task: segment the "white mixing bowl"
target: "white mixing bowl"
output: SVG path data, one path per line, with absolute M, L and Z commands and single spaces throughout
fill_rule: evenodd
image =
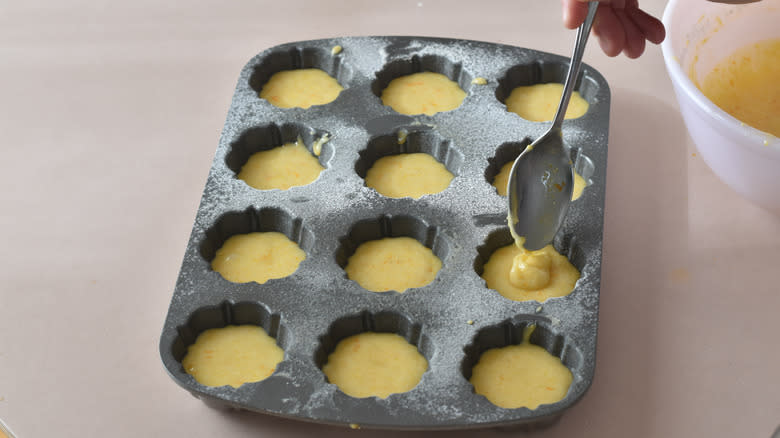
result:
M 704 96 L 689 77 L 693 66 L 698 83 L 718 63 L 738 49 L 754 42 L 780 37 L 780 0 L 765 0 L 743 5 L 727 5 L 700 0 L 670 0 L 664 12 L 663 21 L 667 30 L 667 38 L 661 45 L 666 67 L 672 81 L 684 122 L 701 156 L 719 178 L 741 195 L 780 216 L 780 138 L 753 128 L 729 115 Z

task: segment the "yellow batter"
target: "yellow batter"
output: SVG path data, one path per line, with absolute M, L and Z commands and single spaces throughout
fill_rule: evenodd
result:
M 507 192 L 507 185 L 510 172 L 514 161 L 510 161 L 503 166 L 494 180 L 493 185 L 496 189 L 499 195 L 506 196 Z M 572 201 L 577 200 L 582 194 L 587 184 L 583 177 L 575 171 L 574 175 L 572 197 Z
M 402 293 L 408 289 L 422 287 L 432 282 L 443 265 L 432 251 L 413 238 L 407 237 L 395 237 L 371 241 L 361 244 L 349 259 L 345 270 L 349 278 L 355 281 L 368 291 L 379 292 L 394 290 Z
M 334 101 L 343 89 L 337 81 L 322 70 L 314 68 L 281 71 L 273 75 L 259 93 L 259 97 L 267 100 L 272 104 L 278 107 L 285 108 L 297 107 L 308 108 L 313 105 L 321 105 Z
M 277 189 L 285 190 L 291 187 L 305 185 L 315 181 L 324 168 L 317 160 L 300 141 L 290 143 L 265 151 L 258 152 L 252 155 L 237 176 L 252 187 L 260 190 Z M 317 143 L 314 145 L 321 149 L 321 144 Z
M 498 291 L 502 296 L 515 301 L 533 301 L 543 302 L 549 298 L 564 296 L 572 292 L 580 275 L 579 271 L 572 265 L 565 256 L 560 255 L 551 244 L 537 251 L 529 251 L 522 248 L 522 238 L 520 244 L 510 244 L 495 251 L 484 266 L 482 277 L 487 283 L 488 288 Z
M 755 128 L 780 138 L 780 39 L 761 41 L 742 48 L 720 62 L 703 80 L 701 84 L 697 84 L 703 94 L 719 107 L 741 121 Z
M 524 332 L 524 338 L 522 344 L 487 350 L 480 358 L 478 363 L 473 367 L 471 381 L 476 393 L 484 396 L 495 405 L 509 409 L 524 407 L 534 410 L 540 405 L 558 402 L 565 397 L 573 379 L 572 372 L 564 366 L 559 358 L 552 355 L 543 348 L 528 342 L 535 326 L 529 326 Z
M 298 247 L 296 243 L 288 239 L 284 234 L 277 232 L 254 232 L 254 233 L 231 236 L 216 253 L 211 265 L 213 270 L 219 272 L 226 280 L 237 283 L 255 282 L 262 284 L 271 279 L 282 278 L 293 274 L 297 269 L 299 265 L 306 257 L 305 252 Z
M 360 398 L 373 396 L 385 398 L 394 393 L 406 392 L 414 388 L 419 382 L 428 365 L 426 360 L 418 351 L 416 347 L 410 344 L 401 336 L 391 333 L 382 333 L 366 332 L 341 340 L 322 369 L 328 381 L 338 386 L 341 391 L 353 397 Z
M 559 104 L 563 90 L 563 84 L 557 83 L 547 83 L 528 86 L 517 86 L 510 94 L 505 103 L 508 111 L 512 112 L 529 121 L 551 121 L 554 117 Z M 580 117 L 588 111 L 589 103 L 575 90 L 572 94 L 564 119 L 571 119 Z
M 456 83 L 440 73 L 428 72 L 422 72 L 396 78 L 382 92 L 381 99 L 384 105 L 389 106 L 398 113 L 409 115 L 425 114 L 430 116 L 439 112 L 450 111 L 460 106 L 467 94 Z
M 200 383 L 207 386 L 218 386 L 229 385 L 236 388 L 245 383 L 260 381 L 270 376 L 283 359 L 284 353 L 273 338 L 268 335 L 262 327 L 250 325 L 240 325 L 206 330 L 199 335 L 195 343 L 188 348 L 188 352 L 182 361 L 183 368 Z
M 417 199 L 424 195 L 438 193 L 447 188 L 454 176 L 447 170 L 445 166 L 430 155 L 425 153 L 411 153 L 386 156 L 376 161 L 366 174 L 365 181 L 367 186 L 373 188 L 383 195 L 394 198 L 411 197 Z

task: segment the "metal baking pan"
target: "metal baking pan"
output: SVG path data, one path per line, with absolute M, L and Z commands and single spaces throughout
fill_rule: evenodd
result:
M 545 131 L 550 123 L 530 122 L 506 110 L 503 100 L 516 85 L 563 81 L 569 58 L 525 48 L 456 39 L 381 36 L 336 38 L 282 44 L 259 53 L 242 70 L 191 233 L 160 340 L 160 353 L 165 367 L 175 382 L 208 404 L 315 422 L 365 428 L 408 429 L 442 429 L 515 426 L 534 427 L 551 424 L 586 393 L 594 374 L 598 319 L 610 93 L 606 80 L 592 67 L 584 65 L 575 89 L 591 104 L 585 116 L 564 122 L 564 139 L 572 148 L 572 163 L 589 184 L 581 198 L 573 202 L 554 244 L 582 273 L 572 294 L 543 302 L 514 302 L 487 288 L 480 276 L 485 261 L 494 250 L 512 241 L 506 223 L 506 202 L 490 184 L 500 168 Z M 564 400 L 533 409 L 501 409 L 475 393 L 468 381 L 472 366 L 486 349 L 520 342 L 523 328 L 532 322 L 538 326 L 530 340 L 558 356 L 574 375 L 572 384 Z M 367 330 L 396 332 L 415 344 L 430 366 L 415 389 L 383 399 L 348 397 L 326 379 L 320 368 L 339 339 Z M 238 387 L 203 387 L 184 371 L 180 361 L 200 331 L 229 324 L 261 324 L 285 351 L 285 358 L 270 378 Z M 343 265 L 359 243 L 386 236 L 411 236 L 431 248 L 444 264 L 433 284 L 403 293 L 370 293 L 346 277 Z M 260 283 L 230 284 L 209 267 L 215 252 L 229 236 L 254 231 L 280 231 L 299 244 L 308 256 L 291 277 Z M 324 134 L 331 136 L 318 156 L 325 169 L 314 183 L 288 190 L 255 190 L 235 176 L 249 154 L 301 137 L 309 148 Z M 365 185 L 362 176 L 376 158 L 401 151 L 428 151 L 456 176 L 447 190 L 417 199 L 387 199 Z M 429 116 L 404 116 L 383 105 L 378 95 L 393 78 L 419 71 L 437 71 L 457 82 L 468 95 L 458 109 Z M 318 67 L 337 79 L 345 89 L 333 103 L 307 108 L 280 109 L 257 97 L 262 86 L 275 71 L 307 67 Z M 406 143 L 398 145 L 398 132 L 408 133 Z

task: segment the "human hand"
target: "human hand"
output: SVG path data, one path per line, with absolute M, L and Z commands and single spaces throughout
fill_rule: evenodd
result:
M 604 53 L 611 57 L 618 56 L 621 52 L 630 58 L 637 58 L 644 52 L 646 41 L 656 44 L 661 43 L 665 37 L 665 28 L 661 21 L 638 8 L 638 0 L 593 0 L 600 3 L 593 26 L 593 33 L 597 38 Z M 587 14 L 587 0 L 562 0 L 563 12 L 563 24 L 570 29 L 575 29 L 583 22 Z

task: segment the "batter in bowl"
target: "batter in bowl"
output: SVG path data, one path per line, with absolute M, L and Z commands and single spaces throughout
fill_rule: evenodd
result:
M 572 292 L 580 275 L 579 271 L 570 263 L 566 257 L 560 254 L 550 245 L 536 251 L 529 251 L 523 248 L 522 240 L 495 250 L 484 267 L 482 277 L 486 282 L 488 288 L 495 290 L 505 297 L 515 301 L 533 301 L 543 302 L 550 298 L 564 296 Z
M 505 102 L 508 111 L 512 112 L 529 121 L 551 121 L 554 117 L 561 99 L 564 84 L 556 83 L 546 83 L 527 86 L 521 86 L 514 88 Z M 580 117 L 587 112 L 589 105 L 578 92 L 574 91 L 571 96 L 570 101 L 564 119 L 571 119 Z
M 300 139 L 294 143 L 288 143 L 272 149 L 253 154 L 242 168 L 237 177 L 252 187 L 261 190 L 277 189 L 286 190 L 292 187 L 306 185 L 316 180 L 324 168 L 316 157 L 312 155 Z
M 255 232 L 246 234 L 235 235 L 226 240 L 222 247 L 218 250 L 211 264 L 213 270 L 220 273 L 226 280 L 236 283 L 254 282 L 262 284 L 271 279 L 282 278 L 293 274 L 297 269 L 299 265 L 306 257 L 305 252 L 283 234 L 278 232 Z
M 402 337 L 393 333 L 384 333 L 366 332 L 343 339 L 329 356 L 327 362 L 322 369 L 329 382 L 337 385 L 342 392 L 355 398 L 376 397 L 385 398 L 394 393 L 402 393 L 413 389 L 420 381 L 428 366 L 426 359 L 420 354 L 416 347 L 410 344 Z
M 573 379 L 572 373 L 560 360 L 541 347 L 530 343 L 530 335 L 536 326 L 529 326 L 524 331 L 522 344 L 487 350 L 481 356 L 477 364 L 473 367 L 470 382 L 474 387 L 476 393 L 485 396 L 489 401 L 497 406 L 508 409 L 524 407 L 534 410 L 540 405 L 558 402 L 566 396 Z
M 402 293 L 408 289 L 422 287 L 432 282 L 442 266 L 440 259 L 429 249 L 413 238 L 407 237 L 394 237 L 370 241 L 361 244 L 349 259 L 345 268 L 348 278 L 356 282 L 369 291 L 382 292 L 393 290 Z
M 394 79 L 382 92 L 381 99 L 384 105 L 389 106 L 398 113 L 409 115 L 425 114 L 430 116 L 440 112 L 453 110 L 460 106 L 467 94 L 458 85 L 443 74 L 431 72 L 420 72 Z
M 510 161 L 503 166 L 498 174 L 495 178 L 493 184 L 499 195 L 506 196 L 508 179 L 514 161 Z M 572 201 L 579 199 L 587 185 L 585 179 L 575 171 L 574 175 L 572 197 Z
M 322 70 L 314 68 L 281 71 L 274 74 L 259 92 L 259 96 L 277 107 L 286 108 L 298 107 L 303 108 L 308 108 L 314 105 L 322 105 L 334 101 L 343 89 L 337 81 Z
M 187 355 L 182 360 L 183 369 L 201 384 L 213 387 L 227 385 L 237 388 L 245 383 L 260 381 L 268 377 L 274 372 L 276 367 L 283 359 L 284 353 L 273 338 L 268 335 L 262 327 L 247 325 L 236 326 L 230 325 L 223 328 L 215 328 L 204 331 L 188 349 Z
M 749 45 L 740 49 L 719 63 L 703 80 L 701 84 L 696 84 L 703 94 L 719 107 L 737 119 L 755 128 L 780 138 L 780 39 L 772 39 Z M 691 78 L 696 82 L 695 75 Z
M 383 157 L 376 161 L 366 174 L 365 181 L 367 186 L 373 188 L 382 195 L 394 198 L 411 197 L 417 199 L 424 195 L 437 193 L 446 189 L 454 177 L 443 164 L 434 159 L 431 155 L 424 153 L 411 153 L 394 155 Z

